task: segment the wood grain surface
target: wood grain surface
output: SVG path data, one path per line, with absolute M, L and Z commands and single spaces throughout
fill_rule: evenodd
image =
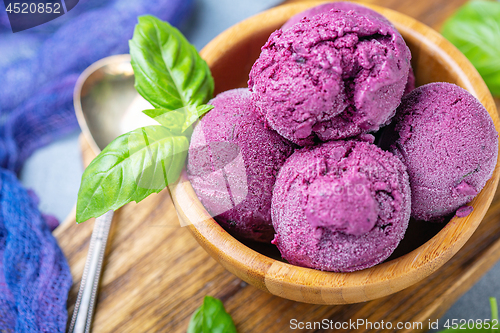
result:
M 498 192 L 484 219 L 474 234 L 460 251 L 436 273 L 417 284 L 396 294 L 368 302 L 351 305 L 333 306 L 314 305 L 289 301 L 266 293 L 246 284 L 227 271 L 208 255 L 197 243 L 186 228 L 180 227 L 176 212 L 166 190 L 146 199 L 139 204 L 129 204 L 116 212 L 105 263 L 93 330 L 95 332 L 185 332 L 191 315 L 200 304 L 205 294 L 220 298 L 233 318 L 240 333 L 253 332 L 290 332 L 290 320 L 305 321 L 320 321 L 324 319 L 340 322 L 358 319 L 365 319 L 372 322 L 422 322 L 425 330 L 428 321 L 438 318 L 500 258 L 500 196 Z M 73 215 L 54 232 L 69 262 L 74 282 L 68 301 L 70 315 L 76 297 L 88 247 L 93 221 L 77 225 Z M 437 29 L 450 14 L 466 1 L 462 0 L 383 1 L 366 1 L 397 10 Z M 85 140 L 81 140 L 82 153 L 86 165 L 94 156 Z M 309 333 L 323 331 L 318 329 L 295 330 Z

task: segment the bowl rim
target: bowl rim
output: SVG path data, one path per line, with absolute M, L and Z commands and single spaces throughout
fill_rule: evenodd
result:
M 220 227 L 203 207 L 192 187 L 184 169 L 179 180 L 169 188 L 182 225 L 187 226 L 192 234 L 207 252 L 227 269 L 243 280 L 272 294 L 295 301 L 318 304 L 343 304 L 367 301 L 389 295 L 412 285 L 428 276 L 444 264 L 461 248 L 474 232 L 483 218 L 493 199 L 500 177 L 500 155 L 492 176 L 480 193 L 469 204 L 475 208 L 468 216 L 460 218 L 455 216 L 431 239 L 416 249 L 402 256 L 363 270 L 349 273 L 328 272 L 296 266 L 270 258 L 244 245 Z M 493 120 L 496 130 L 500 133 L 500 121 L 493 98 L 481 77 L 465 56 L 441 35 L 431 28 L 410 17 L 390 9 L 363 3 L 358 3 L 384 15 L 393 23 L 402 35 L 422 43 L 450 66 L 456 76 L 457 83 L 478 98 L 488 111 Z M 224 51 L 236 45 L 240 41 L 250 37 L 257 22 L 264 26 L 280 26 L 292 15 L 314 6 L 331 1 L 304 1 L 282 5 L 268 10 L 242 21 L 223 32 L 203 48 L 201 54 L 211 68 Z

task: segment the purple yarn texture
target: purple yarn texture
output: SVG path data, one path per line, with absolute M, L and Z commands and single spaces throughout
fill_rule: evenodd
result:
M 69 267 L 63 254 L 51 232 L 59 223 L 52 216 L 39 213 L 36 194 L 23 188 L 16 176 L 26 160 L 35 150 L 76 129 L 77 124 L 73 106 L 73 90 L 79 74 L 92 63 L 104 57 L 128 52 L 128 42 L 131 37 L 139 15 L 152 14 L 177 26 L 189 13 L 193 0 L 152 0 L 148 1 L 124 0 L 80 0 L 73 10 L 54 20 L 34 28 L 12 34 L 5 11 L 0 10 L 0 47 L 2 54 L 0 61 L 0 161 L 0 332 L 65 332 L 67 319 L 67 296 L 72 283 Z

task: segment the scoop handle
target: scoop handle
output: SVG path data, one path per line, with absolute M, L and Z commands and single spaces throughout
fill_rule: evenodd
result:
M 89 333 L 94 312 L 102 267 L 109 232 L 114 212 L 110 210 L 100 217 L 96 218 L 91 238 L 84 270 L 81 281 L 80 287 L 71 322 L 69 326 L 68 333 Z

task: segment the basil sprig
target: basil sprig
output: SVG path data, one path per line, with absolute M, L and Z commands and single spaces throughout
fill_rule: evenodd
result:
M 230 315 L 226 312 L 222 302 L 219 300 L 210 296 L 205 296 L 202 306 L 198 308 L 192 316 L 188 328 L 187 333 L 236 333 L 236 328 Z
M 108 145 L 91 163 L 84 172 L 78 195 L 76 218 L 78 223 L 103 214 L 109 210 L 115 210 L 132 201 L 139 202 L 151 194 L 159 192 L 169 184 L 177 180 L 185 162 L 193 123 L 214 106 L 204 104 L 213 96 L 214 83 L 208 66 L 195 49 L 176 28 L 152 16 L 141 16 L 129 45 L 135 77 L 135 86 L 138 92 L 156 108 L 142 112 L 156 120 L 160 125 L 143 127 L 120 136 Z

